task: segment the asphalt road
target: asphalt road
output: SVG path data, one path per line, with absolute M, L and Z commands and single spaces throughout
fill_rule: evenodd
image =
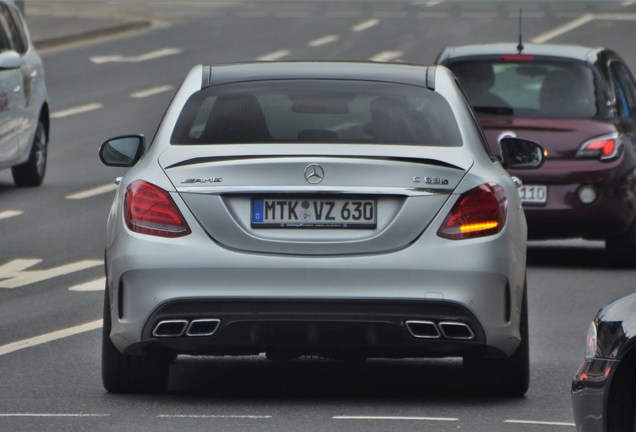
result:
M 164 24 L 143 31 L 43 52 L 53 117 L 48 173 L 41 188 L 16 189 L 7 170 L 0 173 L 0 431 L 167 431 L 172 430 L 285 431 L 574 431 L 569 395 L 570 381 L 582 359 L 585 331 L 598 307 L 633 290 L 634 271 L 609 268 L 600 243 L 578 241 L 533 243 L 529 249 L 529 293 L 532 385 L 525 399 L 488 398 L 464 393 L 458 377 L 462 365 L 457 361 L 372 361 L 361 367 L 308 359 L 281 366 L 260 358 L 180 359 L 173 368 L 168 394 L 157 396 L 116 396 L 104 392 L 100 377 L 100 325 L 103 291 L 103 255 L 105 219 L 113 196 L 113 179 L 123 171 L 102 166 L 96 154 L 100 143 L 111 136 L 139 132 L 151 137 L 171 96 L 187 71 L 195 64 L 264 59 L 374 60 L 431 63 L 445 45 L 517 39 L 518 2 L 430 1 L 397 2 L 259 1 L 242 4 L 225 2 L 82 2 L 79 6 L 110 14 L 146 16 Z M 525 40 L 611 46 L 622 54 L 636 72 L 635 2 L 523 2 Z

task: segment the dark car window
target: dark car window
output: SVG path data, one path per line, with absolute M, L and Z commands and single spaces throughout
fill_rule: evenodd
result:
M 626 117 L 630 117 L 634 114 L 633 110 L 636 109 L 636 88 L 632 77 L 628 69 L 624 64 L 615 61 L 611 64 L 610 68 L 615 89 L 615 95 L 619 109 L 622 115 Z
M 462 61 L 447 65 L 457 77 L 476 111 L 481 114 L 486 113 L 536 118 L 590 118 L 602 115 L 602 105 L 598 99 L 596 76 L 591 68 L 583 64 L 568 62 L 546 61 Z
M 380 82 L 337 80 L 271 80 L 226 84 L 207 88 L 192 95 L 181 113 L 171 138 L 172 144 L 196 144 L 304 142 L 321 143 L 365 143 L 462 146 L 461 134 L 450 106 L 441 95 L 422 87 Z
M 6 36 L 9 38 L 10 48 L 21 54 L 26 53 L 26 44 L 23 38 L 23 32 L 20 32 L 8 7 L 0 5 L 0 21 L 4 30 L 3 33 L 6 32 Z

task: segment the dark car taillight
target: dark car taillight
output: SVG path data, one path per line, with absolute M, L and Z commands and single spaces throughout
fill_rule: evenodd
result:
M 602 160 L 610 160 L 614 159 L 618 156 L 620 148 L 617 134 L 612 134 L 595 138 L 584 143 L 580 146 L 577 152 L 577 158 L 594 158 Z
M 507 209 L 507 200 L 504 189 L 499 185 L 487 182 L 462 194 L 442 224 L 437 233 L 441 237 L 453 240 L 460 240 L 492 235 L 501 231 L 505 225 Z
M 124 214 L 126 224 L 130 230 L 138 233 L 171 238 L 184 236 L 192 233 L 183 216 L 172 199 L 166 191 L 153 184 L 140 180 L 136 180 L 129 185 L 126 192 Z

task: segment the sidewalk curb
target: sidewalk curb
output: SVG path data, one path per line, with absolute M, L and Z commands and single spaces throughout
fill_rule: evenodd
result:
M 100 38 L 126 32 L 137 31 L 149 28 L 154 24 L 150 21 L 144 21 L 134 21 L 110 27 L 92 30 L 70 35 L 34 40 L 33 43 L 37 49 L 41 49 L 54 48 L 59 46 L 77 42 L 82 42 L 87 40 Z

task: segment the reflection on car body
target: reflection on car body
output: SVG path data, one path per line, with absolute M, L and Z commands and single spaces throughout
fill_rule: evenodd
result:
M 437 62 L 448 66 L 455 74 L 479 116 L 493 153 L 500 154 L 499 141 L 503 136 L 517 136 L 540 142 L 549 154 L 542 169 L 531 171 L 509 170 L 511 174 L 521 179 L 524 184 L 520 191 L 529 225 L 529 239 L 579 237 L 605 240 L 607 251 L 613 264 L 636 266 L 636 95 L 636 84 L 627 66 L 618 54 L 608 49 L 546 44 L 526 44 L 520 52 L 515 44 L 498 44 L 470 45 L 446 48 L 440 55 Z
M 572 400 L 577 430 L 591 432 L 600 431 L 631 432 L 636 429 L 636 321 L 635 317 L 636 305 L 636 294 L 632 294 L 604 306 L 598 313 L 590 325 L 586 340 L 585 359 L 572 383 Z
M 168 109 L 151 146 L 146 151 L 143 136 L 120 137 L 104 142 L 99 155 L 107 165 L 122 166 L 121 154 L 135 155 L 121 183 L 108 218 L 102 371 L 105 389 L 112 392 L 164 391 L 167 385 L 170 363 L 179 355 L 265 355 L 280 361 L 308 354 L 340 359 L 379 357 L 463 357 L 468 382 L 500 394 L 519 396 L 527 391 L 529 379 L 527 296 L 525 280 L 526 224 L 515 185 L 500 162 L 492 158 L 474 115 L 447 68 L 370 63 L 282 62 L 195 67 L 187 76 Z M 504 164 L 521 164 L 525 169 L 542 165 L 542 149 L 537 143 L 509 138 Z

